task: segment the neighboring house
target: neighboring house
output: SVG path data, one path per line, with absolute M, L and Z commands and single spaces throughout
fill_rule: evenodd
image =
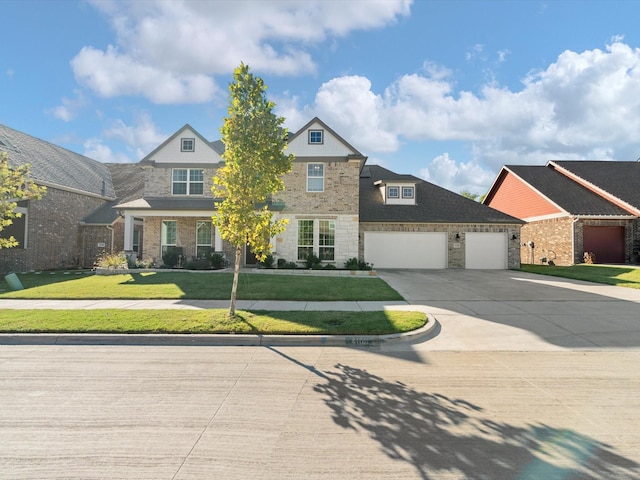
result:
M 0 233 L 3 237 L 13 235 L 20 244 L 13 248 L 0 250 L 0 272 L 66 268 L 89 266 L 94 260 L 83 257 L 81 245 L 83 241 L 81 223 L 82 219 L 116 197 L 108 167 L 101 163 L 0 124 L 0 150 L 8 153 L 11 165 L 31 164 L 31 177 L 36 184 L 47 186 L 47 191 L 41 200 L 26 200 L 19 203 L 17 210 L 22 213 L 22 217 L 14 219 L 12 225 Z
M 364 166 L 360 180 L 360 253 L 364 260 L 379 268 L 439 268 L 495 269 L 516 268 L 520 266 L 519 238 L 522 221 L 457 194 L 410 175 L 399 175 L 379 166 Z
M 495 180 L 484 201 L 488 205 L 527 222 L 522 228 L 521 257 L 522 263 L 542 263 L 550 261 L 558 265 L 570 265 L 593 260 L 597 263 L 638 263 L 640 251 L 640 163 L 615 161 L 549 161 L 546 166 L 504 166 Z
M 310 252 L 319 256 L 324 263 L 332 263 L 339 267 L 352 258 L 366 261 L 379 268 L 509 268 L 519 266 L 519 230 L 521 221 L 412 176 L 398 175 L 377 166 L 364 166 L 367 158 L 319 119 L 315 118 L 289 137 L 287 153 L 295 154 L 292 171 L 284 175 L 285 190 L 275 195 L 268 204 L 277 217 L 289 220 L 285 231 L 273 239 L 275 258 L 301 263 Z M 142 196 L 118 204 L 114 207 L 124 215 L 124 248 L 133 252 L 136 218 L 144 223 L 143 257 L 162 263 L 163 254 L 173 249 L 186 260 L 219 252 L 233 259 L 233 247 L 222 240 L 210 222 L 215 212 L 210 181 L 221 164 L 224 147 L 220 141 L 209 142 L 187 124 L 139 162 L 144 171 L 145 185 Z M 257 263 L 251 252 L 245 251 L 243 261 L 246 266 Z

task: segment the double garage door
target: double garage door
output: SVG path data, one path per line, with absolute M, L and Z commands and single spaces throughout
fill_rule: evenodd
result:
M 444 269 L 448 267 L 448 238 L 447 233 L 437 232 L 364 232 L 364 243 L 365 261 L 371 264 L 376 268 L 403 269 Z M 507 238 L 505 233 L 464 232 L 465 268 L 472 269 L 507 269 Z M 460 242 L 460 248 L 464 248 Z

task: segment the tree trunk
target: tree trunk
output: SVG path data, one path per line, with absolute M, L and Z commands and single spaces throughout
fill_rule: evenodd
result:
M 236 247 L 235 258 L 234 275 L 231 294 L 231 298 L 229 312 L 229 317 L 235 317 L 236 302 L 239 273 L 241 259 L 242 245 L 237 245 Z

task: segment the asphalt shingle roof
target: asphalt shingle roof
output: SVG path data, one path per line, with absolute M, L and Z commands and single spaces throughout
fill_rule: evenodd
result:
M 108 167 L 104 164 L 45 141 L 0 124 L 0 151 L 8 152 L 10 165 L 19 166 L 26 164 L 31 164 L 31 177 L 36 183 L 41 182 L 106 197 L 115 198 L 115 193 Z
M 400 175 L 376 165 L 364 166 L 360 180 L 360 209 L 359 213 L 361 222 L 422 223 L 473 223 L 496 224 L 523 224 L 523 221 L 477 202 L 418 178 L 410 175 Z M 416 182 L 416 205 L 385 205 L 378 187 L 373 183 L 379 180 L 389 182 L 395 181 L 410 182 Z
M 640 208 L 640 163 L 628 161 L 555 161 L 551 164 L 556 164 L 578 176 L 590 183 L 597 186 L 612 195 L 637 208 Z
M 567 177 L 549 166 L 536 166 L 508 165 L 504 166 L 560 207 L 572 215 L 608 216 L 629 215 L 629 213 Z

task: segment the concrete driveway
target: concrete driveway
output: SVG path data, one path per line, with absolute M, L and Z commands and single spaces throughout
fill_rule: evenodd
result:
M 410 304 L 423 305 L 427 312 L 440 323 L 440 329 L 435 337 L 411 345 L 412 349 L 438 350 L 546 351 L 551 350 L 640 350 L 640 290 L 604 285 L 513 271 L 478 270 L 388 270 L 378 272 L 379 276 L 399 292 Z M 401 347 L 391 345 L 385 348 L 396 349 Z

